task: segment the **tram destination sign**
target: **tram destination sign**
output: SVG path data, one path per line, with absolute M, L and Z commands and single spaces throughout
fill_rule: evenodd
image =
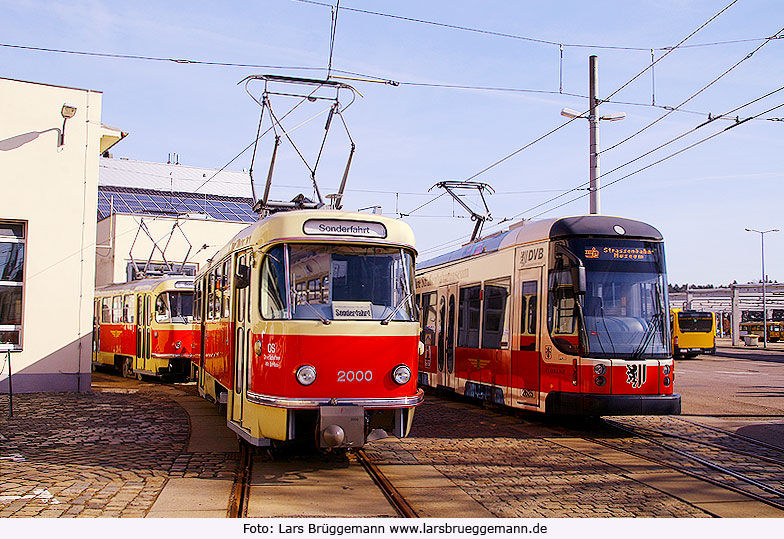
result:
M 366 221 L 340 220 L 329 219 L 308 219 L 303 226 L 303 232 L 308 235 L 352 236 L 357 237 L 386 238 L 387 234 L 386 228 L 382 223 Z
M 637 247 L 593 246 L 591 247 L 586 247 L 584 254 L 585 258 L 591 260 L 620 260 L 643 261 L 656 261 L 654 249 L 643 247 Z

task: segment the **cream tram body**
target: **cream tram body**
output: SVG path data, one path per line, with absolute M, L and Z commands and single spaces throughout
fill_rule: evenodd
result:
M 263 447 L 272 441 L 313 440 L 321 447 L 361 447 L 365 442 L 391 434 L 401 437 L 408 435 L 415 407 L 424 397 L 416 385 L 419 328 L 413 298 L 414 237 L 409 226 L 399 221 L 375 215 L 337 211 L 304 210 L 272 214 L 240 233 L 213 258 L 213 262 L 196 277 L 196 315 L 201 334 L 199 359 L 196 369 L 200 394 L 210 400 L 227 403 L 227 425 L 246 441 Z
M 126 376 L 136 375 L 139 379 L 143 375 L 169 379 L 187 379 L 194 353 L 193 340 L 193 278 L 185 276 L 152 278 L 101 287 L 95 290 L 93 364 L 99 366 L 114 366 Z
M 666 312 L 667 288 L 662 236 L 654 227 L 637 221 L 606 216 L 582 216 L 538 221 L 516 227 L 418 265 L 416 281 L 424 350 L 419 363 L 419 384 L 440 387 L 517 408 L 547 413 L 592 415 L 680 413 L 680 396 L 673 392 L 674 371 Z

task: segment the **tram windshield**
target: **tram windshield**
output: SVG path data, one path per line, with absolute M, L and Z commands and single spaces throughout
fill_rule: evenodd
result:
M 644 359 L 670 357 L 669 324 L 665 323 L 667 300 L 667 287 L 663 246 L 657 242 L 608 238 L 574 238 L 555 242 L 552 269 L 549 274 L 550 298 L 548 305 L 548 324 L 554 344 L 563 352 L 598 358 Z
M 165 323 L 186 324 L 192 322 L 193 318 L 193 311 L 194 297 L 192 292 L 177 292 L 171 291 L 159 294 L 156 299 L 156 307 L 155 314 L 156 322 Z
M 416 321 L 413 294 L 413 254 L 400 248 L 325 244 L 292 244 L 274 246 L 266 255 L 261 270 L 261 315 L 268 319 L 293 319 L 330 321 L 336 320 Z

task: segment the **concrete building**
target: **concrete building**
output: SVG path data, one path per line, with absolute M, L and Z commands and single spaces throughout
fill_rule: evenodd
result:
M 102 92 L 0 78 L 0 238 L 0 393 L 9 392 L 9 372 L 13 372 L 13 392 L 62 391 L 89 391 L 91 350 L 93 288 L 95 280 L 95 245 L 99 155 L 126 135 L 101 123 Z
M 252 210 L 252 197 L 249 177 L 246 173 L 222 171 L 185 166 L 172 163 L 155 163 L 102 157 L 100 162 L 95 282 L 96 286 L 125 282 L 143 276 L 178 271 L 193 275 L 226 243 L 238 232 L 257 220 L 257 216 Z

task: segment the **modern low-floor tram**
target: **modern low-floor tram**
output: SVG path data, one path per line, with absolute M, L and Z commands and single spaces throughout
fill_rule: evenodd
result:
M 322 448 L 355 448 L 391 433 L 399 437 L 408 435 L 415 407 L 423 401 L 423 394 L 416 384 L 419 332 L 414 303 L 414 237 L 407 224 L 377 215 L 327 210 L 299 210 L 273 214 L 244 230 L 214 256 L 213 261 L 196 278 L 196 316 L 200 334 L 200 353 L 196 369 L 200 395 L 226 405 L 227 425 L 245 440 L 258 447 L 291 440 L 305 440 Z
M 680 396 L 673 392 L 674 370 L 667 313 L 667 284 L 662 236 L 653 226 L 629 219 L 590 215 L 538 221 L 514 225 L 505 231 L 418 265 L 416 279 L 424 351 L 419 360 L 419 384 L 441 388 L 525 410 L 558 414 L 607 415 L 630 414 L 680 414 Z
M 150 278 L 97 288 L 95 294 L 93 345 L 93 366 L 113 366 L 125 376 L 149 376 L 167 380 L 181 380 L 188 377 L 194 352 L 193 303 L 193 278 L 185 276 L 167 276 L 159 278 Z

